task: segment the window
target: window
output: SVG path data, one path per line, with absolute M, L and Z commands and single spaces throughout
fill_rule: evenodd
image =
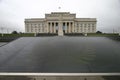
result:
M 80 28 L 82 25 L 83 24 L 80 24 Z

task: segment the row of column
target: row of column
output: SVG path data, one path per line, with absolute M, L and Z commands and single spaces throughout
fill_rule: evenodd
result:
M 47 25 L 47 32 L 50 33 L 56 33 L 56 26 L 57 26 L 55 22 L 49 22 Z
M 65 34 L 66 33 L 73 33 L 74 31 L 74 23 L 72 22 L 61 22 L 63 23 L 59 22 L 48 22 L 47 25 L 47 32 L 50 33 L 56 33 L 56 30 L 58 30 L 62 28 L 62 30 L 64 30 L 63 28 L 65 28 Z
M 66 27 L 65 32 L 66 33 L 73 33 L 74 31 L 74 23 L 72 22 L 64 22 L 63 25 L 64 26 Z

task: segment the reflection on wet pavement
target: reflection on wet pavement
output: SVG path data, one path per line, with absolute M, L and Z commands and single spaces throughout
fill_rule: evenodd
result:
M 57 37 L 24 37 L 14 41 L 8 44 L 1 47 L 0 48 L 0 72 L 61 72 L 79 73 L 84 72 L 120 72 L 120 53 L 120 42 L 112 40 L 108 38 L 104 37 L 67 37 L 65 36 L 61 37 L 55 36 Z

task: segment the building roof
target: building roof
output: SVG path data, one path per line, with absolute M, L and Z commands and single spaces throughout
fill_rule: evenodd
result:
M 34 22 L 45 21 L 45 18 L 28 18 L 24 20 L 26 21 L 24 22 Z
M 45 18 L 31 18 L 25 19 L 25 22 L 36 21 L 45 21 L 46 19 L 49 20 L 59 20 L 60 16 L 61 13 L 63 17 L 61 18 L 64 20 L 69 20 L 82 21 L 97 21 L 97 19 L 95 18 L 76 18 L 76 14 L 68 12 L 52 12 L 49 14 L 50 13 L 46 14 L 45 13 Z

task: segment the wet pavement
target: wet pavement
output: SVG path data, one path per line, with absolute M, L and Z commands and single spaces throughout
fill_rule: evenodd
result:
M 118 76 L 0 76 L 0 80 L 120 80 L 120 77 Z
M 108 38 L 106 37 L 70 37 L 64 36 L 62 37 L 56 36 L 54 37 L 26 37 L 20 38 L 8 44 L 1 47 L 0 48 L 0 72 L 35 72 L 54 73 L 83 73 L 87 72 L 94 73 L 99 73 L 120 72 L 120 41 L 116 41 Z
M 1 47 L 7 44 L 9 42 L 0 42 L 0 47 Z

